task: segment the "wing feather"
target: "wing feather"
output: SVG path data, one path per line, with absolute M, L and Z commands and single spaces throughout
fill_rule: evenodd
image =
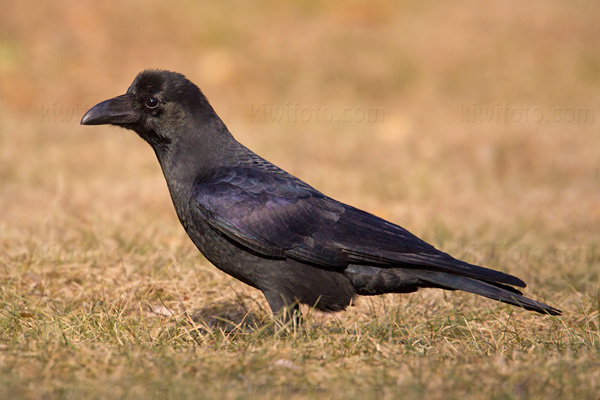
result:
M 283 258 L 287 257 L 328 268 L 343 268 L 350 264 L 362 264 L 395 267 L 416 267 L 465 276 L 489 282 L 525 287 L 525 283 L 514 276 L 474 265 L 458 260 L 426 243 L 403 228 L 373 215 L 329 198 L 300 180 L 278 169 L 262 170 L 253 165 L 223 168 L 196 183 L 191 209 L 202 215 L 214 229 L 240 245 L 268 257 Z

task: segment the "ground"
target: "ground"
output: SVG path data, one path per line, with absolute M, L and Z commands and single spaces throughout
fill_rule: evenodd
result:
M 552 398 L 598 399 L 600 395 L 600 274 L 600 97 L 599 3 L 586 1 L 490 2 L 344 1 L 277 4 L 264 2 L 164 3 L 39 2 L 34 5 L 0 0 L 0 293 L 0 398 L 48 399 L 309 398 L 547 399 Z M 177 221 L 161 171 L 149 146 L 131 132 L 111 127 L 81 127 L 78 122 L 85 111 L 99 101 L 125 92 L 137 72 L 152 66 L 180 71 L 201 87 L 235 136 L 250 148 L 329 195 L 397 223 L 455 257 L 514 274 L 529 283 L 524 293 L 565 311 L 561 317 L 542 316 L 465 293 L 424 290 L 414 294 L 360 298 L 346 311 L 332 316 L 304 309 L 305 324 L 296 330 L 275 327 L 262 294 L 218 271 L 198 253 Z

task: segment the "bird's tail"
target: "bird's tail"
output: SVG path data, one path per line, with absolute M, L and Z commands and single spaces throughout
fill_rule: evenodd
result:
M 460 290 L 472 293 L 543 314 L 560 315 L 561 311 L 543 303 L 527 298 L 518 290 L 508 285 L 450 273 L 417 268 L 385 268 L 361 265 L 350 265 L 344 272 L 351 281 L 359 295 L 376 295 L 384 293 L 403 293 L 414 292 L 420 288 L 431 287 L 452 290 Z
M 460 290 L 480 295 L 495 300 L 516 306 L 543 314 L 560 315 L 561 311 L 546 304 L 524 297 L 521 292 L 509 286 L 501 284 L 494 284 L 463 276 L 441 272 L 426 270 L 416 270 L 411 272 L 420 280 L 442 288 L 454 290 Z

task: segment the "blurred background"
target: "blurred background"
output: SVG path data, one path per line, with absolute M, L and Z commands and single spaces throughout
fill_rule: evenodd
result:
M 600 23 L 600 3 L 593 1 L 476 2 L 371 1 L 211 2 L 91 2 L 71 1 L 30 3 L 2 0 L 0 51 L 0 249 L 6 279 L 15 263 L 33 259 L 38 271 L 68 270 L 69 265 L 84 274 L 111 263 L 124 272 L 137 265 L 94 253 L 97 248 L 123 255 L 131 248 L 196 253 L 177 220 L 159 166 L 149 146 L 131 132 L 111 127 L 81 127 L 78 122 L 89 106 L 125 92 L 137 73 L 149 67 L 180 71 L 201 88 L 237 139 L 253 150 L 331 196 L 394 221 L 454 255 L 520 275 L 528 281 L 541 277 L 564 289 L 565 281 L 583 291 L 597 286 L 600 214 Z M 67 249 L 80 252 L 78 259 L 64 260 Z
M 398 1 L 386 0 L 157 2 L 18 1 L 0 0 L 0 394 L 1 398 L 183 398 L 188 397 L 241 398 L 271 388 L 287 399 L 356 392 L 355 398 L 398 398 L 597 398 L 598 296 L 600 285 L 600 2 L 588 0 L 476 1 Z M 132 132 L 109 126 L 79 126 L 83 113 L 94 104 L 125 92 L 138 72 L 148 68 L 165 68 L 183 73 L 201 88 L 235 137 L 257 153 L 333 197 L 393 221 L 454 256 L 516 275 L 528 282 L 526 294 L 565 311 L 560 319 L 540 317 L 477 296 L 426 289 L 414 294 L 360 297 L 347 312 L 330 315 L 306 312 L 305 332 L 298 335 L 270 335 L 269 309 L 261 293 L 220 272 L 199 255 L 177 220 L 162 173 L 150 147 Z M 236 325 L 243 320 L 257 330 L 231 334 L 216 323 Z

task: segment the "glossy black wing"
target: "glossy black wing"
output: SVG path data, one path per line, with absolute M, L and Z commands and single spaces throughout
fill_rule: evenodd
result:
M 260 254 L 271 257 L 294 257 L 304 261 L 324 266 L 341 267 L 347 265 L 346 256 L 335 243 L 326 241 L 316 242 L 313 237 L 315 233 L 330 224 L 335 224 L 344 210 L 342 205 L 330 199 L 301 181 L 281 171 L 266 171 L 248 167 L 222 168 L 196 184 L 192 208 L 208 221 L 211 226 L 232 240 Z
M 350 264 L 361 264 L 387 266 L 418 267 L 466 276 L 490 282 L 502 283 L 524 287 L 524 282 L 510 275 L 480 267 L 457 260 L 421 240 L 403 228 L 373 215 L 333 200 L 296 178 L 273 166 L 271 170 L 258 169 L 252 166 L 224 167 L 196 183 L 191 208 L 223 235 L 254 252 L 270 257 L 284 258 L 288 257 L 329 268 L 344 267 Z

